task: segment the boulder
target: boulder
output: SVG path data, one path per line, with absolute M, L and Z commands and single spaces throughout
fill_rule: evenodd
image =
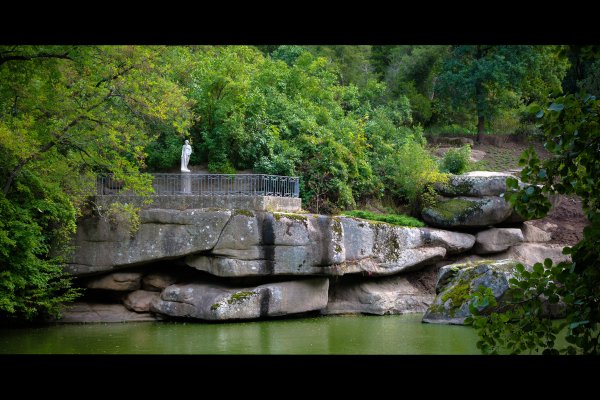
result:
M 503 297 L 509 288 L 508 281 L 513 277 L 517 261 L 508 259 L 506 260 L 485 260 L 469 263 L 448 265 L 441 268 L 438 274 L 438 282 L 436 286 L 437 295 L 423 317 L 423 322 L 446 324 L 464 324 L 465 318 L 471 315 L 469 308 L 471 301 L 468 297 L 481 285 L 491 289 L 500 305 Z
M 152 311 L 166 316 L 210 320 L 232 320 L 279 316 L 323 309 L 327 305 L 328 287 L 328 278 L 315 278 L 305 280 L 270 283 L 255 287 L 233 288 L 212 283 L 203 283 L 177 284 L 167 287 L 162 293 L 160 298 L 154 300 L 151 304 Z
M 424 313 L 433 300 L 434 295 L 426 291 L 420 286 L 412 284 L 405 276 L 395 275 L 393 276 L 373 279 L 355 278 L 357 277 L 343 278 L 334 284 L 330 283 L 329 296 L 329 301 L 326 308 L 321 311 L 322 314 L 353 314 L 358 313 L 382 315 L 387 314 Z
M 149 313 L 140 313 L 131 311 L 121 304 L 102 304 L 77 302 L 66 306 L 62 313 L 62 317 L 56 322 L 69 323 L 97 323 L 120 322 L 131 322 L 156 321 L 155 317 Z
M 538 262 L 542 262 L 547 258 L 551 259 L 555 264 L 561 262 L 571 262 L 571 256 L 562 253 L 564 245 L 558 244 L 534 243 L 521 243 L 512 247 L 505 252 L 499 253 L 496 257 L 510 258 L 515 259 L 524 264 L 532 265 Z
M 156 297 L 156 299 L 160 297 L 159 293 L 154 291 L 136 290 L 126 295 L 123 300 L 123 303 L 127 309 L 137 312 L 150 312 L 150 304 Z
M 474 247 L 475 254 L 486 254 L 499 252 L 503 251 L 516 244 L 523 242 L 524 238 L 521 230 L 514 228 L 493 228 L 477 233 L 476 238 L 476 243 Z
M 551 241 L 552 237 L 551 233 L 541 229 L 533 225 L 532 221 L 527 221 L 523 223 L 522 230 L 524 241 L 529 242 L 546 242 Z
M 447 184 L 439 184 L 435 187 L 437 192 L 445 196 L 467 196 L 471 197 L 498 196 L 506 191 L 506 178 L 514 176 L 508 173 L 484 171 L 474 171 L 464 174 L 451 176 Z
M 462 263 L 475 262 L 485 260 L 492 260 L 513 259 L 525 265 L 532 265 L 536 263 L 543 263 L 547 257 L 555 264 L 565 261 L 570 263 L 571 257 L 562 253 L 564 245 L 557 244 L 535 243 L 530 243 L 524 242 L 511 247 L 507 250 L 499 253 L 488 254 L 483 257 L 476 255 L 470 255 L 459 259 L 454 263 Z
M 484 159 L 487 153 L 484 151 L 472 149 L 471 152 L 470 157 L 470 161 L 473 162 L 478 162 Z
M 453 254 L 465 252 L 471 249 L 475 243 L 475 236 L 465 233 L 456 232 L 430 228 L 420 228 L 421 235 L 423 239 L 424 244 L 427 245 L 439 246 L 445 248 L 448 254 Z
M 90 278 L 86 281 L 85 286 L 90 289 L 99 289 L 115 291 L 131 291 L 138 290 L 141 286 L 142 273 L 138 272 L 115 272 L 103 276 Z
M 511 207 L 503 198 L 490 196 L 480 198 L 474 197 L 459 197 L 450 199 L 446 198 L 440 199 L 434 207 L 427 207 L 422 210 L 422 217 L 424 221 L 433 226 L 444 228 L 480 227 L 498 224 L 508 219 L 511 215 L 513 211 Z
M 231 215 L 230 210 L 214 211 L 198 209 L 178 210 L 156 209 L 147 209 L 140 212 L 141 228 L 131 236 L 125 224 L 113 226 L 103 218 L 89 218 L 79 223 L 76 236 L 74 240 L 75 252 L 67 270 L 76 276 L 106 271 L 120 267 L 170 259 L 212 249 L 216 245 L 220 235 Z
M 142 288 L 147 291 L 151 291 L 160 292 L 165 288 L 177 282 L 177 278 L 168 273 L 160 272 L 155 273 L 151 273 L 143 277 L 142 282 Z

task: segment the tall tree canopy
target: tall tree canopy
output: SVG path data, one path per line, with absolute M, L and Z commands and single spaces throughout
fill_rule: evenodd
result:
M 547 95 L 554 90 L 561 91 L 560 83 L 568 65 L 566 61 L 561 61 L 556 57 L 548 63 L 548 60 L 557 50 L 546 46 L 514 46 L 465 45 L 453 47 L 437 81 L 437 86 L 452 104 L 466 107 L 477 115 L 477 141 L 480 141 L 485 129 L 485 124 L 503 109 L 517 107 L 523 95 L 527 94 L 538 97 Z
M 75 219 L 83 210 L 85 197 L 95 190 L 96 173 L 112 173 L 128 187 L 139 192 L 150 191 L 149 176 L 137 173 L 144 167 L 145 148 L 154 138 L 156 124 L 167 123 L 183 134 L 190 123 L 189 103 L 180 87 L 168 78 L 171 66 L 165 48 L 130 46 L 2 46 L 0 50 L 0 179 L 1 183 L 0 204 L 0 313 L 30 317 L 54 311 L 59 303 L 75 295 L 61 269 L 70 235 L 75 230 Z

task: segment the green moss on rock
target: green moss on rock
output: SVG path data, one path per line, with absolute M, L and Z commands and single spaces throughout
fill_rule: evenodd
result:
M 240 291 L 242 292 L 237 292 L 231 295 L 229 299 L 228 298 L 227 303 L 231 305 L 232 304 L 241 303 L 245 300 L 253 296 L 258 294 L 257 292 L 249 291 Z
M 233 214 L 234 215 L 241 215 L 249 217 L 253 217 L 255 216 L 253 212 L 249 210 L 241 209 L 236 209 Z
M 477 203 L 470 201 L 462 199 L 452 199 L 444 201 L 438 202 L 434 207 L 430 208 L 430 210 L 444 220 L 450 221 L 455 219 L 461 216 L 469 215 L 476 211 L 480 209 L 480 207 Z
M 342 224 L 339 218 L 335 217 L 333 218 L 332 219 L 332 229 L 335 234 L 339 237 L 341 237 L 343 232 Z
M 449 310 L 449 315 L 454 318 L 455 311 L 464 304 L 465 300 L 466 302 L 471 292 L 470 282 L 465 282 L 463 281 L 444 293 L 441 298 L 443 304 L 445 304 L 449 299 L 451 302 Z
M 286 218 L 292 220 L 302 222 L 306 227 L 308 223 L 306 215 L 295 214 L 291 213 L 273 213 L 274 218 L 276 221 L 280 221 L 280 219 L 285 217 Z
M 450 182 L 443 184 L 443 192 L 454 195 L 469 195 L 473 187 L 473 183 L 467 179 L 463 179 L 457 180 L 451 179 Z

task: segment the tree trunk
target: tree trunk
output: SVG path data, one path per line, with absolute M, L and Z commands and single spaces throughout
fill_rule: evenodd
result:
M 485 117 L 482 115 L 478 115 L 477 134 L 477 138 L 476 140 L 478 144 L 482 143 L 483 135 L 484 135 Z
M 483 138 L 485 126 L 485 120 L 484 111 L 485 105 L 484 92 L 481 81 L 477 81 L 475 84 L 476 106 L 478 122 L 477 127 L 477 140 L 476 138 L 477 143 L 481 143 Z

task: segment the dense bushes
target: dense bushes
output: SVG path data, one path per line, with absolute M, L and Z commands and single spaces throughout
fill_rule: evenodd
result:
M 392 100 L 385 98 L 386 87 L 385 83 L 367 79 L 359 87 L 351 83 L 343 85 L 338 65 L 315 55 L 298 46 L 280 46 L 267 57 L 255 48 L 243 46 L 207 47 L 193 52 L 194 68 L 189 72 L 188 96 L 194 103 L 194 125 L 190 132 L 193 149 L 191 164 L 207 163 L 210 172 L 229 173 L 250 168 L 255 172 L 284 175 L 299 175 L 301 179 L 301 193 L 304 207 L 319 213 L 332 213 L 354 207 L 359 199 L 379 197 L 387 191 L 409 202 L 415 202 L 425 183 L 438 175 L 435 163 L 423 147 L 424 141 L 421 128 L 412 126 L 411 104 L 405 95 Z M 177 166 L 182 139 L 170 133 L 159 136 L 157 143 L 148 147 L 148 165 L 156 170 Z
M 461 174 L 466 171 L 469 165 L 469 160 L 471 152 L 471 148 L 468 144 L 459 148 L 451 148 L 445 153 L 440 165 L 440 170 L 443 172 L 448 172 L 454 174 Z

